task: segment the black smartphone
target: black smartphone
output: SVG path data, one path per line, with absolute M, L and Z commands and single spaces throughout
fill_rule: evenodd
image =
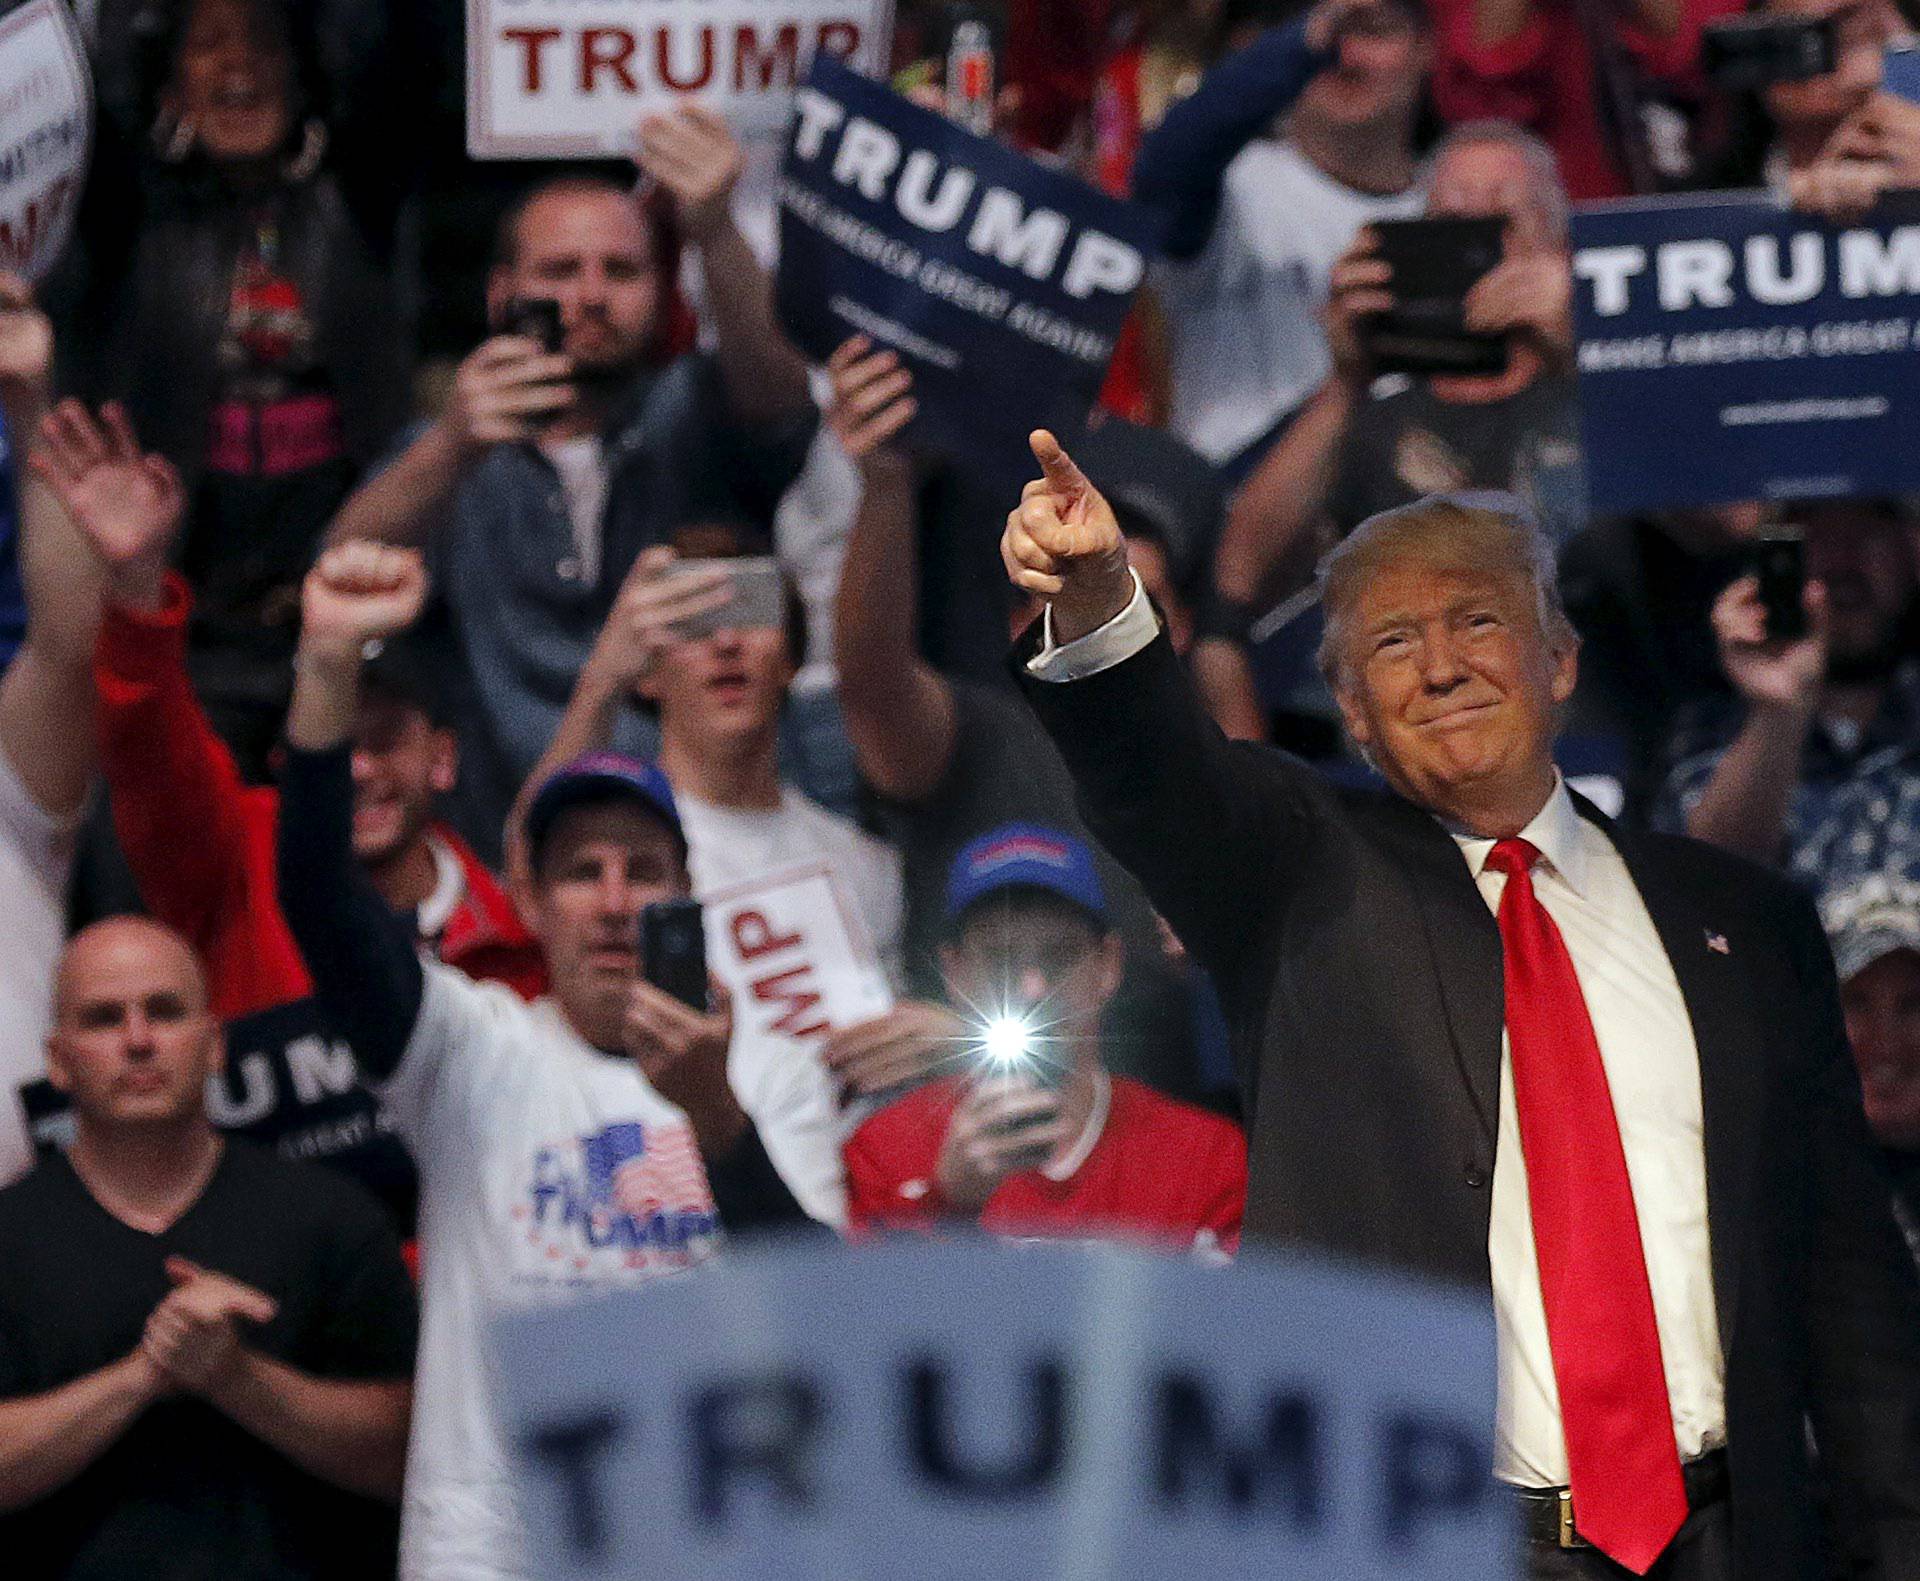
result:
M 1707 24 L 1702 31 L 1701 58 L 1706 78 L 1725 92 L 1748 92 L 1781 82 L 1801 81 L 1831 73 L 1838 62 L 1836 17 L 1758 14 L 1728 18 Z
M 1370 226 L 1379 239 L 1378 254 L 1390 267 L 1394 307 L 1368 322 L 1364 337 L 1376 372 L 1423 375 L 1501 373 L 1507 368 L 1508 344 L 1505 334 L 1468 331 L 1464 321 L 1464 299 L 1473 286 L 1503 260 L 1505 221 L 1498 217 L 1434 217 L 1373 221 Z
M 546 298 L 519 298 L 509 303 L 501 318 L 500 333 L 520 335 L 535 341 L 547 354 L 559 354 L 563 349 L 565 335 L 561 305 L 557 300 Z
M 702 907 L 696 900 L 660 901 L 646 907 L 640 916 L 640 943 L 642 967 L 647 981 L 690 1007 L 703 1012 L 710 1008 Z
M 1799 534 L 1773 533 L 1760 539 L 1756 552 L 1756 574 L 1760 599 L 1765 613 L 1766 638 L 1773 641 L 1789 641 L 1803 637 L 1808 629 L 1804 604 L 1805 576 L 1804 542 Z

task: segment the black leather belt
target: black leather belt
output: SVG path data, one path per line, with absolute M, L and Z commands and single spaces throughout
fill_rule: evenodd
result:
M 1570 1492 L 1567 1488 L 1515 1488 L 1529 1542 L 1545 1546 L 1572 1549 L 1592 1547 L 1576 1530 L 1576 1516 Z M 1683 1479 L 1690 1513 L 1707 1507 L 1726 1497 L 1728 1486 L 1725 1450 L 1715 1450 L 1683 1465 Z

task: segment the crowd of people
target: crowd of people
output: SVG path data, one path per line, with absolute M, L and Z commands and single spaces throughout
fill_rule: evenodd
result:
M 84 10 L 100 123 L 75 237 L 42 281 L 0 275 L 0 1311 L 0 1561 L 18 1576 L 517 1577 L 529 1563 L 483 1341 L 490 1316 L 684 1272 L 760 1230 L 862 1243 L 897 1234 L 1118 1239 L 1221 1262 L 1247 1244 L 1316 1246 L 1493 1289 L 1502 1347 L 1494 1472 L 1632 1574 L 1920 1577 L 1920 1486 L 1889 1487 L 1901 1453 L 1920 1464 L 1920 714 L 1920 508 L 1906 498 L 1752 502 L 1599 519 L 1586 506 L 1568 205 L 1601 196 L 1756 185 L 1833 220 L 1920 184 L 1920 107 L 1881 89 L 1883 53 L 1912 27 L 1897 0 L 1758 0 L 1757 11 L 1831 23 L 1831 69 L 1737 93 L 1708 80 L 1701 41 L 1727 0 L 1006 0 L 994 136 L 1161 213 L 1165 240 L 1085 431 L 1034 440 L 1038 477 L 918 443 L 911 367 L 865 334 L 810 368 L 777 321 L 768 161 L 697 101 L 641 118 L 629 162 L 487 168 L 460 155 L 459 5 L 347 0 L 99 0 Z M 1556 1259 L 1555 1201 L 1637 1209 L 1647 1251 L 1593 1266 L 1644 1303 L 1590 1321 L 1664 1348 L 1678 1463 L 1587 1432 Z M 1381 373 L 1369 329 L 1396 299 L 1379 223 L 1421 216 L 1499 221 L 1499 258 L 1463 298 L 1464 327 L 1503 344 L 1497 371 Z M 1770 1081 L 1761 1204 L 1816 1182 L 1812 1228 L 1727 1217 L 1733 1123 L 1687 933 L 1764 981 Z M 1565 1010 L 1570 978 L 1621 1124 L 1608 1153 L 1529 1102 L 1541 1055 L 1517 982 Z M 895 50 L 901 90 L 937 110 L 953 10 L 902 4 Z M 1521 747 L 1421 733 L 1474 689 L 1533 708 Z M 1771 627 L 1751 561 L 1781 531 L 1805 542 L 1803 620 Z M 1529 1545 L 1534 1575 L 1617 1575 L 1580 1538 Z M 1806 1379 L 1851 1367 L 1887 1408 L 1866 1429 Z M 1799 1432 L 1806 1387 L 1817 1457 L 1769 1461 L 1740 1442 Z M 1698 1558 L 1732 1475 L 1735 1567 Z M 1810 1314 L 1784 1304 L 1800 1279 L 1868 1293 Z M 1643 1508 L 1621 1512 L 1591 1467 L 1624 1457 Z M 1369 950 L 1435 965 L 1380 987 Z M 1827 1521 L 1816 1543 L 1793 1504 L 1817 1483 Z

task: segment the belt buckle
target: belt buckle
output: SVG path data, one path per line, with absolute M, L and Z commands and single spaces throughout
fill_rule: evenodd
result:
M 1558 1524 L 1557 1543 L 1564 1550 L 1584 1545 L 1575 1528 L 1571 1493 L 1570 1488 L 1563 1488 L 1557 1492 Z

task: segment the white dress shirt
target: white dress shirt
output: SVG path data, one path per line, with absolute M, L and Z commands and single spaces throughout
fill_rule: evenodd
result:
M 1724 1373 L 1711 1271 L 1698 1053 L 1687 1010 L 1667 955 L 1621 855 L 1602 830 L 1581 817 L 1559 780 L 1545 806 L 1521 834 L 1542 853 L 1533 871 L 1534 891 L 1562 934 L 1585 998 L 1613 1099 L 1641 1234 L 1678 1449 L 1689 1460 L 1725 1443 Z M 1494 1471 L 1503 1480 L 1527 1486 L 1564 1486 L 1568 1467 L 1533 1234 L 1508 1043 L 1503 1031 L 1498 1129 L 1492 1190 L 1489 1250 L 1497 1330 L 1498 1412 Z M 1053 644 L 1050 614 L 1029 672 L 1045 681 L 1077 680 L 1117 664 L 1152 642 L 1159 625 L 1137 579 L 1126 609 L 1095 632 L 1063 645 Z M 1489 909 L 1497 910 L 1506 876 L 1484 865 L 1495 841 L 1452 833 Z

